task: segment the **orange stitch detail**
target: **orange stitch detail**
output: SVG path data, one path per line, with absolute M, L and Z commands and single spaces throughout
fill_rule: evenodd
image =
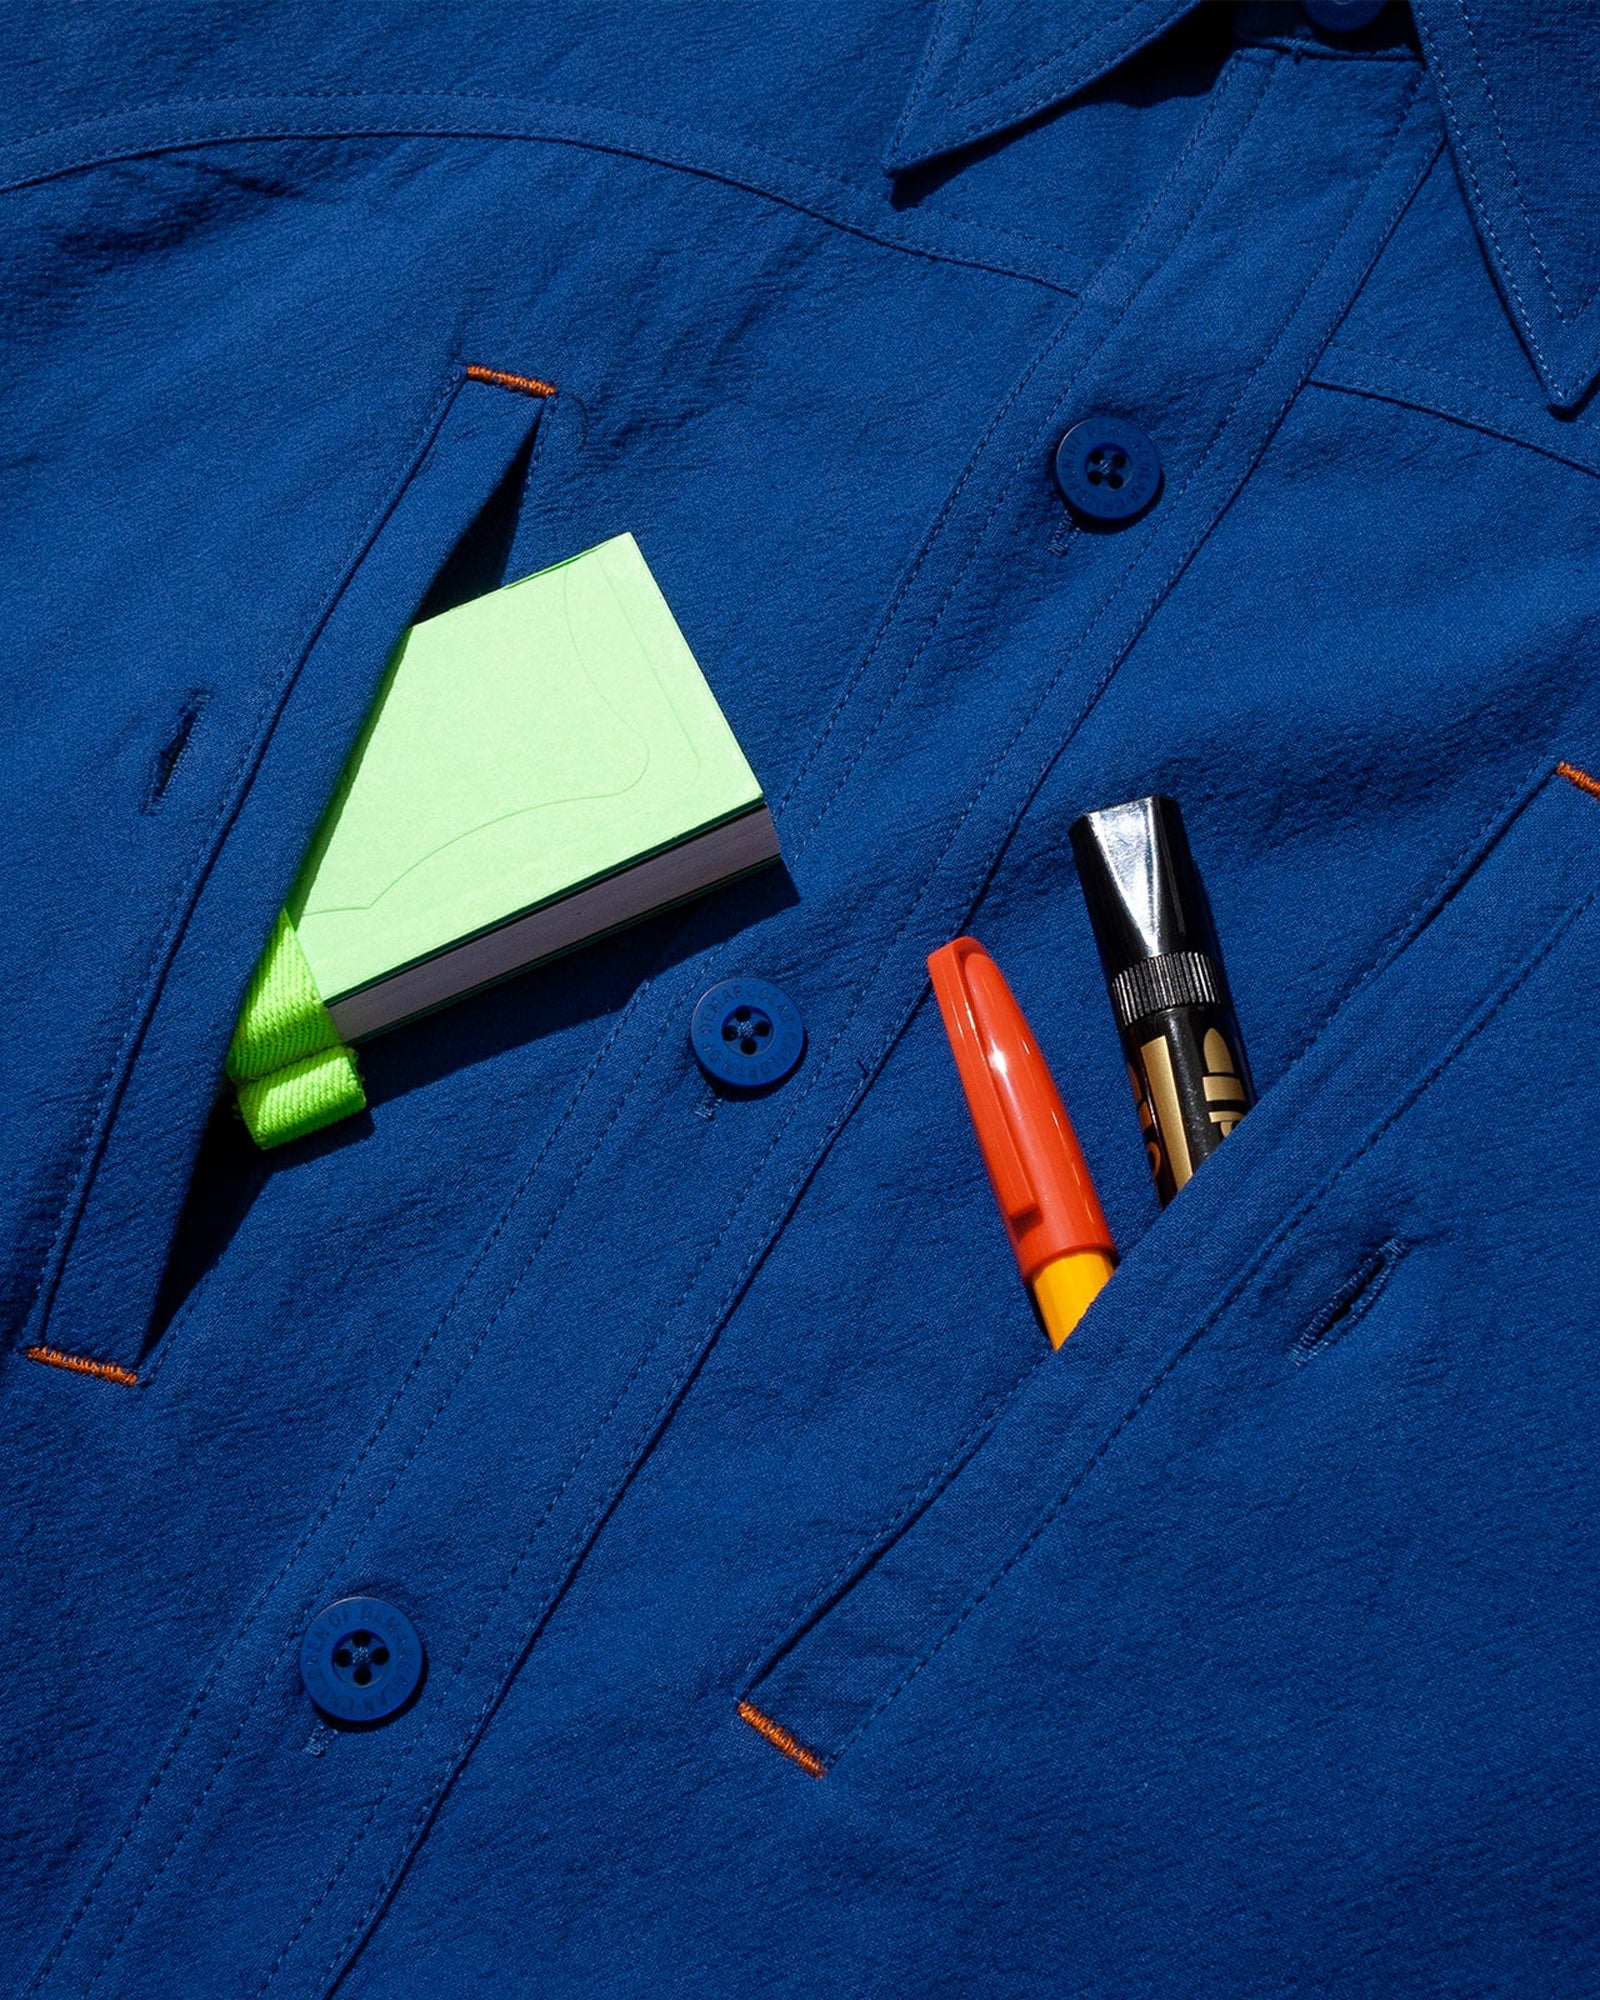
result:
M 1600 798 L 1600 782 L 1582 770 L 1562 760 L 1557 766 L 1557 772 L 1581 790 L 1596 798 Z
M 97 1361 L 81 1356 L 69 1354 L 44 1346 L 35 1345 L 25 1349 L 26 1357 L 33 1361 L 108 1380 L 127 1386 L 137 1386 L 139 1378 L 135 1372 L 116 1364 Z
M 548 397 L 557 394 L 555 386 L 542 380 L 496 370 L 474 364 L 466 367 L 466 375 L 470 380 L 504 388 L 539 397 Z
M 821 1779 L 826 1773 L 827 1767 L 822 1760 L 804 1746 L 789 1732 L 747 1701 L 739 1701 L 738 1710 L 739 1716 L 776 1748 L 797 1763 L 812 1777 Z

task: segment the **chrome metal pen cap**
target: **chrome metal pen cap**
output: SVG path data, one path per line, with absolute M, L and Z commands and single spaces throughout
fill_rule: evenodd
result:
M 1119 1027 L 1164 1008 L 1189 1005 L 1228 1005 L 1227 988 L 1209 905 L 1192 857 L 1178 804 L 1167 796 L 1147 796 L 1085 814 L 1070 827 L 1070 838 L 1090 919 Z

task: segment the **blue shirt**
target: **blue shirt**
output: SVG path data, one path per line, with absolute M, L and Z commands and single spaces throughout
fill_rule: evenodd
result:
M 82 4 L 13 13 L 2 97 L 5 814 L 4 1289 L 0 1987 L 32 1996 L 907 1996 L 1582 1995 L 1600 1987 L 1596 1123 L 1600 969 L 1600 411 L 1600 42 L 1593 8 L 1480 0 L 1363 7 L 929 4 L 216 7 Z M 405 623 L 627 530 L 637 538 L 774 806 L 787 865 L 377 1041 L 362 1053 L 371 1115 L 265 1158 L 216 1100 L 240 994 Z M 1081 811 L 1153 791 L 1178 798 L 1211 896 L 1261 1103 L 1159 1215 L 1065 834 Z M 1124 1261 L 1060 1354 L 1042 1338 L 997 1218 L 924 972 L 928 951 L 970 929 L 1001 962 L 1064 1089 Z M 427 1664 L 407 1704 L 362 1727 L 326 1720 L 301 1681 L 301 1641 L 347 1596 L 400 1611 Z M 688 1046 L 697 997 L 733 974 L 772 981 L 804 1016 L 805 1060 L 765 1096 L 714 1090 Z M 1137 519 L 1097 522 L 1065 507 L 1051 470 L 1062 434 L 1094 414 L 1136 424 L 1160 458 L 1161 492 Z

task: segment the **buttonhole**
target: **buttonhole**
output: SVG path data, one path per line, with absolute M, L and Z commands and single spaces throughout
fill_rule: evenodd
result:
M 1303 1363 L 1342 1337 L 1371 1309 L 1410 1246 L 1398 1239 L 1392 1239 L 1367 1258 L 1296 1337 L 1291 1348 L 1297 1360 Z
M 195 691 L 189 695 L 181 709 L 171 736 L 155 757 L 143 805 L 144 812 L 152 813 L 158 809 L 173 782 L 178 769 L 189 749 L 195 729 L 208 699 L 207 691 Z
M 1078 524 L 1070 513 L 1062 506 L 1060 519 L 1052 536 L 1050 545 L 1051 553 L 1058 556 L 1065 555 L 1076 538 L 1079 531 Z

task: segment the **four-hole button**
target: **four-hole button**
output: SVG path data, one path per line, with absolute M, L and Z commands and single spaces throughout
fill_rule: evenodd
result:
M 1055 475 L 1062 495 L 1077 516 L 1095 524 L 1122 525 L 1142 514 L 1158 496 L 1162 479 L 1161 458 L 1152 440 L 1137 424 L 1118 416 L 1092 416 L 1074 425 L 1061 440 L 1055 456 Z
M 303 1683 L 316 1706 L 331 1717 L 348 1722 L 375 1722 L 390 1716 L 408 1700 L 420 1681 L 425 1658 L 419 1636 L 406 1615 L 382 1600 L 357 1596 L 339 1600 L 325 1608 L 311 1624 L 302 1641 L 300 1664 Z
M 799 1011 L 785 993 L 766 980 L 745 976 L 728 979 L 709 989 L 697 1003 L 691 1020 L 690 1041 L 701 1068 L 715 1081 L 733 1089 L 752 1090 L 766 1088 L 784 1080 L 798 1065 L 805 1048 L 805 1032 Z

